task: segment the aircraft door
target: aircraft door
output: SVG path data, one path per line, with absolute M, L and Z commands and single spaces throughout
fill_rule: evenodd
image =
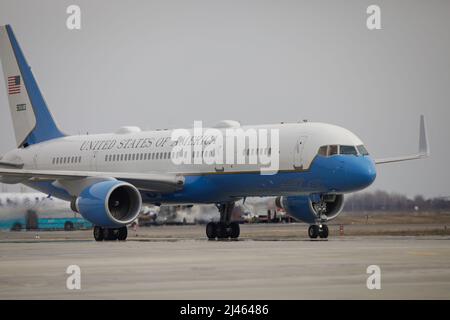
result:
M 90 162 L 89 169 L 92 171 L 96 171 L 97 169 L 97 165 L 98 151 L 94 151 L 92 154 Z
M 34 169 L 38 169 L 38 153 L 36 153 L 35 155 L 34 153 L 33 160 L 33 165 Z
M 35 148 L 35 150 L 33 156 L 33 168 L 35 169 L 39 169 L 40 165 L 40 164 L 44 164 L 43 163 L 39 163 L 39 161 L 41 162 L 45 161 L 45 156 L 43 157 L 39 157 L 41 146 L 37 145 Z
M 303 169 L 304 165 L 304 148 L 307 141 L 308 136 L 301 136 L 297 141 L 294 150 L 294 163 L 293 165 L 295 169 Z

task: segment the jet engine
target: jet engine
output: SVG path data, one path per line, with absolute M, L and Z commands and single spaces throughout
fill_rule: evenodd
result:
M 136 219 L 140 212 L 142 204 L 141 196 L 137 188 L 130 184 L 125 182 L 113 180 L 94 183 L 84 189 L 76 199 L 74 205 L 75 209 L 86 219 L 97 226 L 116 228 L 127 225 Z
M 344 203 L 344 196 L 341 194 L 327 194 L 315 197 L 311 195 L 299 196 L 276 197 L 275 202 L 276 206 L 281 209 L 284 209 L 287 214 L 304 222 L 313 224 L 317 221 L 324 222 L 329 221 L 337 217 L 343 209 Z

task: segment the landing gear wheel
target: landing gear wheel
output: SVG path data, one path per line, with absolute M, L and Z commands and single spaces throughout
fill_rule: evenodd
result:
M 308 234 L 311 239 L 316 239 L 319 235 L 319 226 L 315 225 L 311 225 L 308 230 Z
M 127 239 L 127 227 L 125 226 L 118 229 L 117 239 L 120 241 L 123 241 Z
M 230 231 L 229 236 L 233 239 L 237 239 L 239 237 L 240 233 L 240 227 L 238 223 L 236 222 L 231 222 L 229 226 Z
M 228 238 L 227 226 L 226 225 L 224 222 L 219 222 L 217 225 L 216 231 L 217 233 L 217 238 L 219 239 L 223 239 Z
M 329 233 L 329 229 L 328 229 L 327 225 L 322 225 L 322 226 L 319 231 L 319 237 L 322 238 L 328 238 Z
M 103 230 L 103 234 L 104 240 L 108 241 L 117 240 L 117 238 L 118 234 L 117 229 L 108 228 L 104 228 Z
M 103 241 L 104 239 L 104 232 L 102 227 L 96 226 L 95 226 L 93 231 L 94 239 L 97 241 Z
M 206 226 L 206 234 L 209 240 L 214 240 L 217 236 L 217 227 L 215 222 L 209 222 Z

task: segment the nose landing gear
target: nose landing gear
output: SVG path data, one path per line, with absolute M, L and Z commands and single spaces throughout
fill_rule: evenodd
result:
M 328 238 L 329 232 L 328 225 L 324 224 L 328 219 L 326 214 L 327 210 L 327 203 L 322 195 L 319 201 L 313 204 L 313 206 L 317 214 L 316 219 L 316 224 L 310 226 L 308 230 L 308 234 L 311 239 L 315 239 L 319 237 L 323 239 Z
M 311 239 L 315 239 L 318 237 L 325 239 L 328 238 L 329 232 L 328 226 L 324 224 L 320 224 L 322 225 L 311 225 L 308 230 L 308 234 Z

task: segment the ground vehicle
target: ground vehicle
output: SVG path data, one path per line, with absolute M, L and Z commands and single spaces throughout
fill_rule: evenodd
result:
M 13 231 L 30 230 L 63 230 L 70 231 L 78 229 L 88 229 L 92 228 L 92 224 L 86 220 L 80 217 L 73 217 L 69 218 L 65 217 L 43 218 L 39 218 L 36 213 L 32 214 L 28 211 L 24 216 L 15 218 L 0 219 L 0 230 L 9 230 Z

